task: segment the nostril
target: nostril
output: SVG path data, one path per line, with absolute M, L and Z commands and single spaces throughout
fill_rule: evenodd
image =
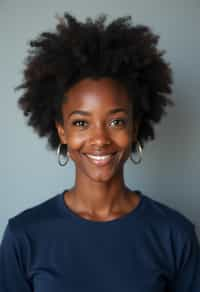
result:
M 105 127 L 101 125 L 100 127 L 100 125 L 94 128 L 93 128 L 90 134 L 90 144 L 92 145 L 101 146 L 101 147 L 106 145 L 110 145 L 112 142 L 110 138 L 109 132 L 107 131 Z
M 91 141 L 91 145 L 96 145 L 101 146 L 104 145 L 102 146 L 106 145 L 110 145 L 111 143 L 111 141 L 107 139 L 103 139 L 97 138 L 98 139 L 94 139 Z
M 111 140 L 107 137 L 103 136 L 105 137 L 102 136 L 100 137 L 92 137 L 91 140 L 91 145 L 109 145 L 111 144 Z

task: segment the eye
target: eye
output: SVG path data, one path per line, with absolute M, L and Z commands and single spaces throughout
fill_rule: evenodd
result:
M 115 119 L 111 121 L 110 125 L 113 127 L 121 127 L 126 126 L 127 121 L 124 119 Z
M 76 120 L 72 122 L 72 126 L 73 124 L 74 126 L 83 128 L 87 126 L 88 124 L 88 122 L 83 120 Z

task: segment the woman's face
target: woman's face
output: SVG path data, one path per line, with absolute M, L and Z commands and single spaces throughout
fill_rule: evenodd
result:
M 76 175 L 89 178 L 95 181 L 107 181 L 114 177 L 122 174 L 123 166 L 131 151 L 132 143 L 136 142 L 136 137 L 137 125 L 133 123 L 132 108 L 129 98 L 124 87 L 117 82 L 109 78 L 102 78 L 98 80 L 88 79 L 82 80 L 74 85 L 65 93 L 66 99 L 62 107 L 63 121 L 63 125 L 56 123 L 58 134 L 62 143 L 67 144 L 70 157 L 74 161 L 76 169 Z

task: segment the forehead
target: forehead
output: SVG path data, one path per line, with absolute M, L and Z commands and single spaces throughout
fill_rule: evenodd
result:
M 63 110 L 68 111 L 76 109 L 83 109 L 92 111 L 93 110 L 99 109 L 101 110 L 111 108 L 120 107 L 129 108 L 130 103 L 130 99 L 124 86 L 119 82 L 110 78 L 103 78 L 96 80 L 88 78 L 80 81 L 71 87 L 65 94 L 66 99 L 63 105 Z

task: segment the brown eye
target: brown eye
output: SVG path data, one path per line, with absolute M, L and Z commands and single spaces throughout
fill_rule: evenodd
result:
M 122 127 L 126 125 L 126 120 L 124 119 L 114 119 L 116 120 L 112 120 L 110 124 L 111 124 L 111 127 Z
M 82 120 L 76 120 L 72 122 L 72 126 L 73 124 L 74 126 L 83 128 L 87 126 L 88 124 L 86 121 Z

